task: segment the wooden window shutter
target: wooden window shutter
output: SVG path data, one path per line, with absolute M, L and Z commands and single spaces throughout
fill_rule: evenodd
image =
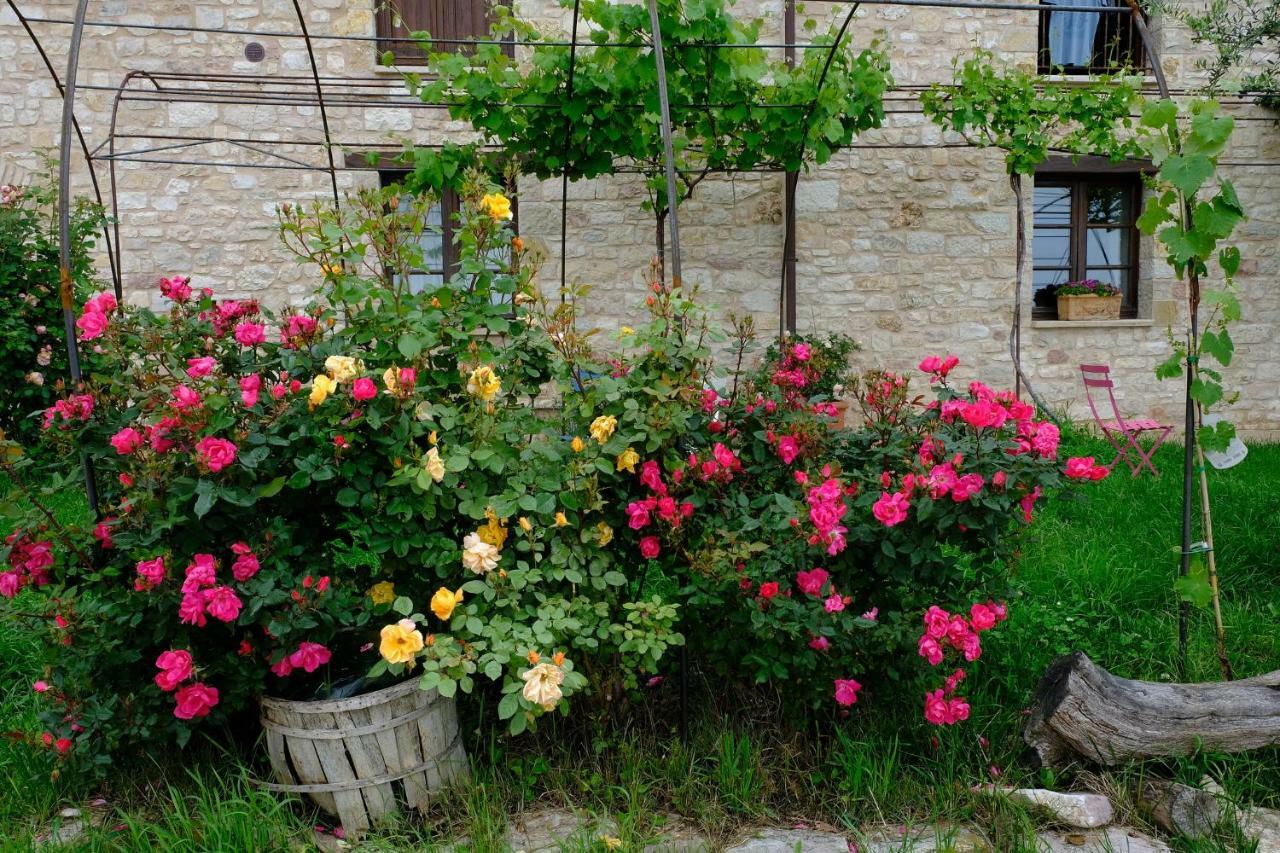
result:
M 489 0 L 402 0 L 399 4 L 400 14 L 398 20 L 391 10 L 383 8 L 377 12 L 377 33 L 382 38 L 408 38 L 413 31 L 426 31 L 436 38 L 444 40 L 488 39 L 493 17 Z M 380 54 L 390 50 L 394 56 L 397 64 L 420 65 L 426 61 L 423 51 L 416 43 L 381 40 L 378 44 Z M 435 44 L 435 50 L 470 53 L 475 49 L 470 45 L 446 43 Z

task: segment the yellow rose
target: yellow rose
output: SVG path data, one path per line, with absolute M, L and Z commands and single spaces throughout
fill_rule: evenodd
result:
M 451 616 L 454 610 L 463 600 L 463 593 L 462 589 L 452 592 L 446 588 L 440 587 L 433 596 L 430 602 L 430 609 L 440 620 L 447 621 Z
M 563 511 L 555 513 L 555 525 L 558 527 L 563 527 L 568 525 L 568 521 Z
M 511 201 L 501 193 L 485 194 L 480 201 L 480 208 L 486 213 L 496 220 L 508 220 L 512 219 Z
M 360 375 L 364 367 L 361 361 L 352 357 L 335 355 L 327 358 L 324 366 L 335 382 L 349 381 Z
M 639 462 L 640 458 L 638 454 L 632 447 L 628 446 L 617 458 L 616 463 L 616 468 L 619 472 L 625 470 L 634 473 L 635 469 L 635 465 Z
M 596 525 L 597 537 L 598 542 L 601 547 L 607 546 L 612 540 L 614 535 L 611 527 L 602 521 Z
M 397 623 L 385 626 L 381 630 L 380 655 L 391 664 L 412 664 L 416 655 L 424 646 L 424 638 L 412 620 L 404 619 Z
M 526 682 L 521 694 L 525 699 L 549 711 L 555 708 L 563 695 L 560 685 L 564 679 L 564 671 L 554 664 L 543 662 L 532 667 L 520 676 Z
M 446 470 L 437 448 L 433 446 L 427 452 L 424 467 L 436 483 L 440 483 L 444 477 Z
M 620 327 L 620 333 L 625 336 L 630 336 L 635 334 L 635 330 L 628 326 L 624 325 Z
M 597 417 L 591 424 L 589 430 L 591 437 L 601 444 L 606 443 L 616 430 L 617 422 L 617 418 L 611 415 Z
M 311 408 L 315 408 L 324 402 L 327 398 L 337 387 L 337 382 L 325 375 L 321 374 L 313 378 L 312 383 L 312 389 L 308 398 Z
M 521 529 L 526 533 L 532 532 L 533 526 L 527 517 L 522 516 L 518 518 L 518 523 Z
M 397 393 L 398 389 L 398 369 L 394 367 L 388 367 L 382 376 L 386 389 L 393 394 Z
M 485 402 L 489 402 L 501 392 L 501 380 L 489 365 L 482 365 L 471 372 L 467 385 L 467 392 Z
M 498 519 L 492 508 L 486 508 L 486 515 L 487 521 L 485 525 L 477 529 L 476 534 L 481 540 L 493 546 L 500 551 L 505 543 L 508 533 L 505 524 Z
M 584 443 L 580 437 L 575 436 L 572 440 L 570 445 L 572 450 L 576 453 L 582 452 L 585 446 Z
M 393 583 L 386 581 L 382 581 L 372 586 L 367 593 L 370 598 L 375 605 L 379 605 L 390 604 L 396 597 Z

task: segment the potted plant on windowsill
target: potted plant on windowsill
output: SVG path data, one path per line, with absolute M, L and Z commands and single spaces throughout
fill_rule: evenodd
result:
M 1080 281 L 1064 283 L 1055 289 L 1058 319 L 1071 321 L 1119 319 L 1122 300 L 1120 288 L 1091 279 L 1085 279 Z

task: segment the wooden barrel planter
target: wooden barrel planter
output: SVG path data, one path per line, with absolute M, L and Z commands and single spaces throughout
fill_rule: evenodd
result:
M 440 697 L 435 690 L 420 690 L 417 678 L 375 692 L 344 699 L 313 701 L 262 698 L 261 709 L 269 757 L 276 781 L 263 784 L 269 790 L 305 794 L 322 809 L 338 818 L 347 834 L 357 835 L 397 808 L 398 800 L 417 810 L 426 807 L 432 794 L 469 777 L 469 766 L 459 731 L 454 700 Z

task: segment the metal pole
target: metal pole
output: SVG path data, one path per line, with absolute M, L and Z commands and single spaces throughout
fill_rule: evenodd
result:
M 666 179 L 667 203 L 670 224 L 672 255 L 672 285 L 679 288 L 682 281 L 678 218 L 677 211 L 676 176 L 665 66 L 665 61 L 656 0 L 648 0 L 657 78 Z
M 799 175 L 798 170 L 788 170 L 784 178 L 784 234 L 781 309 L 779 320 L 779 336 L 784 332 L 795 333 L 797 324 L 797 281 L 795 201 Z M 784 11 L 784 41 L 788 46 L 784 52 L 785 60 L 789 68 L 794 68 L 796 63 L 795 41 L 796 37 L 796 0 L 786 0 Z
M 71 379 L 76 386 L 83 382 L 76 336 L 74 291 L 71 271 L 70 218 L 70 154 L 79 56 L 88 0 L 79 0 L 70 41 L 60 136 L 58 210 L 60 261 L 60 294 Z M 100 515 L 92 460 L 82 448 L 81 461 L 88 503 L 95 517 Z
M 324 91 L 320 81 L 313 46 L 299 1 L 292 0 L 302 33 L 310 63 L 325 140 L 332 194 L 336 211 L 340 208 L 340 200 L 336 176 L 336 166 L 332 149 L 330 129 L 324 97 Z
M 564 302 L 566 298 L 565 293 L 567 278 L 567 191 L 569 180 L 569 148 L 572 129 L 572 122 L 566 110 L 564 145 L 564 170 L 562 174 L 560 232 L 560 302 Z M 575 78 L 577 37 L 580 9 L 580 0 L 574 0 L 569 57 L 569 66 L 566 84 L 566 106 L 573 99 Z

